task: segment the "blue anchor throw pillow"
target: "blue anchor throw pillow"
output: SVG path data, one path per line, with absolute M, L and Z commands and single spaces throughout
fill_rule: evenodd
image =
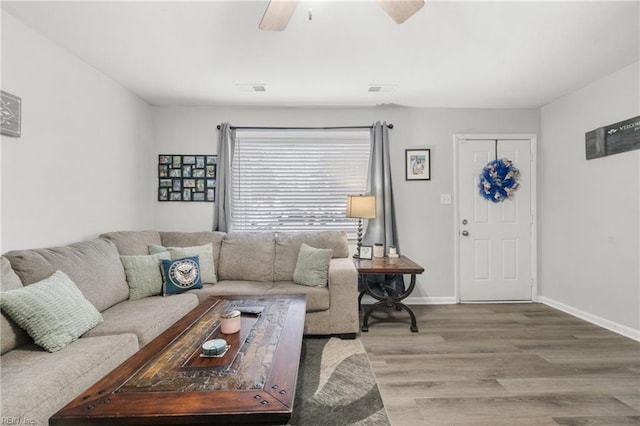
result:
M 202 288 L 202 283 L 200 274 L 199 257 L 193 256 L 172 260 L 162 259 L 163 291 L 163 295 L 167 295 L 178 294 L 186 291 L 192 289 Z

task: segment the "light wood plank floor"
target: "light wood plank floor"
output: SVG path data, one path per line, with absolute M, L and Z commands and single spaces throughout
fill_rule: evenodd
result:
M 419 333 L 409 331 L 409 317 L 405 311 L 377 311 L 370 317 L 369 332 L 359 334 L 369 356 L 392 426 L 432 425 L 510 425 L 640 425 L 640 343 L 624 337 L 544 305 L 535 304 L 475 304 L 412 306 L 418 319 Z

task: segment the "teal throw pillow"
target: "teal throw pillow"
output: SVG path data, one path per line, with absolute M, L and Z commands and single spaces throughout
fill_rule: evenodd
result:
M 149 254 L 153 255 L 156 254 L 167 252 L 170 250 L 166 247 L 161 245 L 151 244 L 148 247 Z
M 298 255 L 296 266 L 293 275 L 293 282 L 297 284 L 316 287 L 323 287 L 328 285 L 328 278 L 329 264 L 333 254 L 333 249 L 322 249 L 314 248 L 302 243 Z
M 156 295 L 162 294 L 163 282 L 162 274 L 160 268 L 160 261 L 163 259 L 170 259 L 170 254 L 167 252 L 150 255 L 119 256 L 124 268 L 127 282 L 129 286 L 129 300 L 136 300 Z
M 186 247 L 166 247 L 152 244 L 148 246 L 149 252 L 150 254 L 154 254 L 168 251 L 171 255 L 171 259 L 179 259 L 187 257 L 198 256 L 199 260 L 201 279 L 203 283 L 208 283 L 213 284 L 217 283 L 217 277 L 213 257 L 213 243 L 200 246 Z
M 162 271 L 164 284 L 163 295 L 179 294 L 188 290 L 202 288 L 202 283 L 200 273 L 199 258 L 196 256 L 173 260 L 162 259 Z
M 84 296 L 73 281 L 64 272 L 57 271 L 49 277 L 39 282 L 16 289 L 0 293 L 0 308 L 32 337 L 35 343 L 51 353 L 60 350 L 103 321 L 102 315 Z

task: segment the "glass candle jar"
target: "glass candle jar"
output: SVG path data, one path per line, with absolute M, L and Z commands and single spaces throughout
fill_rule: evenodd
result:
M 221 315 L 221 333 L 226 334 L 233 334 L 239 332 L 241 327 L 241 312 L 237 310 L 232 310 Z
M 376 258 L 383 258 L 384 256 L 384 247 L 382 243 L 375 243 L 375 244 L 373 248 L 373 256 Z

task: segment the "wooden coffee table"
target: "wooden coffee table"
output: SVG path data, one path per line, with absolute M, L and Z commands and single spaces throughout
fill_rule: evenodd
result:
M 292 413 L 305 317 L 306 299 L 304 295 L 254 297 L 246 296 L 211 297 L 205 301 L 122 364 L 50 418 L 50 425 L 85 424 L 137 424 L 208 424 L 287 423 Z M 262 314 L 243 314 L 241 331 L 233 335 L 219 335 L 219 319 L 221 314 L 232 307 L 258 307 Z M 222 358 L 205 358 L 200 356 L 202 342 L 217 337 L 225 338 L 231 347 Z

